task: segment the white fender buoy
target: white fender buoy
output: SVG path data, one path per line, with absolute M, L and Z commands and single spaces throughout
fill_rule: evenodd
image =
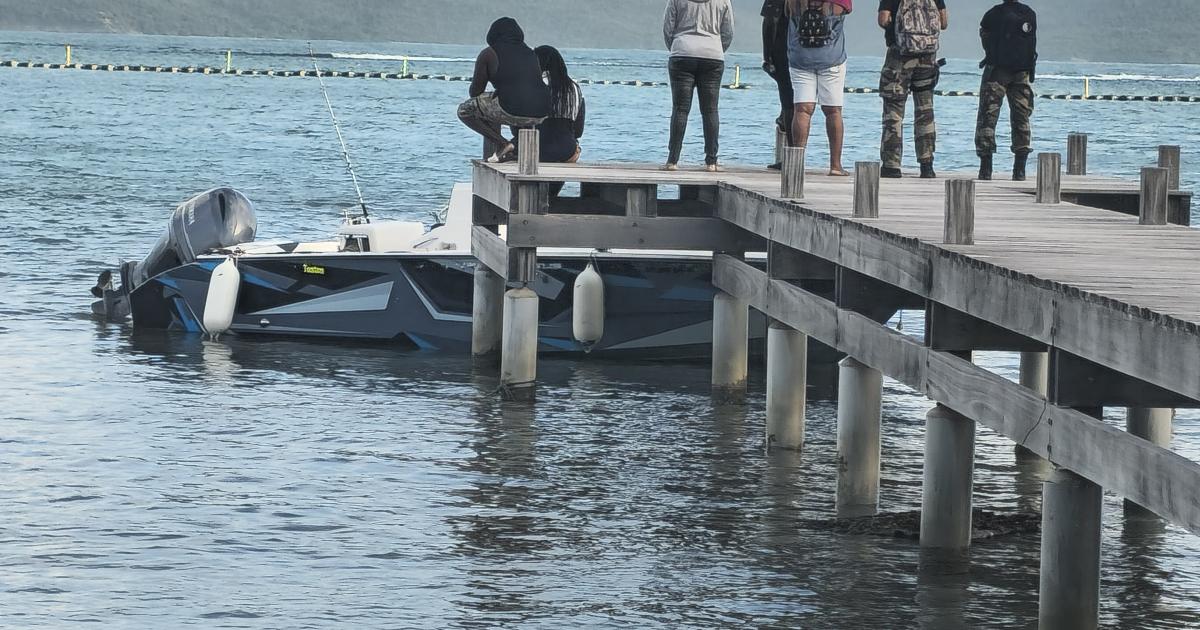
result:
M 589 263 L 583 272 L 578 275 L 574 284 L 573 301 L 573 337 L 588 349 L 600 340 L 604 334 L 605 304 L 604 285 L 602 276 L 596 271 L 592 263 Z
M 207 293 L 203 317 L 203 325 L 206 332 L 214 338 L 228 330 L 232 326 L 240 285 L 240 273 L 232 257 L 228 257 L 215 268 L 212 273 Z

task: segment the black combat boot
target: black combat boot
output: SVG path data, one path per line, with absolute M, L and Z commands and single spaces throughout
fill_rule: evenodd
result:
M 980 166 L 978 179 L 984 181 L 989 181 L 992 179 L 993 171 L 993 154 L 980 155 Z
M 1016 153 L 1014 160 L 1012 181 L 1026 181 L 1026 171 L 1027 161 L 1029 153 L 1027 152 Z
M 925 179 L 933 179 L 937 177 L 933 167 L 933 161 L 930 160 L 920 163 L 920 178 Z
M 886 167 L 881 167 L 880 176 L 883 178 L 902 178 L 902 172 L 900 168 Z

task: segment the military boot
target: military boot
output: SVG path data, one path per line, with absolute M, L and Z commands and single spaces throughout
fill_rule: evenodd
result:
M 980 166 L 978 179 L 984 181 L 988 181 L 992 179 L 993 171 L 993 154 L 980 155 Z
M 936 173 L 933 167 L 933 160 L 920 162 L 920 178 L 925 179 L 933 179 L 937 177 Z
M 1014 160 L 1012 180 L 1015 181 L 1026 181 L 1026 173 L 1027 161 L 1029 153 L 1027 152 L 1022 152 L 1015 155 Z
M 888 167 L 884 166 L 886 167 L 881 167 L 881 178 L 902 178 L 902 172 L 900 168 L 892 167 Z

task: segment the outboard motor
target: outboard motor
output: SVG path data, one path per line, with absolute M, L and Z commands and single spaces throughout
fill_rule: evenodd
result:
M 119 290 L 113 289 L 110 272 L 103 273 L 92 293 L 101 299 L 93 304 L 93 312 L 109 319 L 123 320 L 130 312 L 128 294 L 152 278 L 168 270 L 194 262 L 198 256 L 211 251 L 234 247 L 254 240 L 257 227 L 257 220 L 253 205 L 243 194 L 230 188 L 218 188 L 198 195 L 184 202 L 172 211 L 167 229 L 142 261 L 125 263 L 120 270 L 122 285 Z

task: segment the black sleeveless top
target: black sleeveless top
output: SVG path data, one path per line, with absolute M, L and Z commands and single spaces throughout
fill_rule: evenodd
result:
M 501 107 L 510 115 L 535 118 L 542 118 L 549 115 L 551 106 L 549 89 L 543 81 L 539 62 L 534 52 L 524 43 L 524 34 L 516 21 L 510 18 L 501 18 L 492 25 L 486 40 L 498 57 L 498 68 L 491 80 Z

